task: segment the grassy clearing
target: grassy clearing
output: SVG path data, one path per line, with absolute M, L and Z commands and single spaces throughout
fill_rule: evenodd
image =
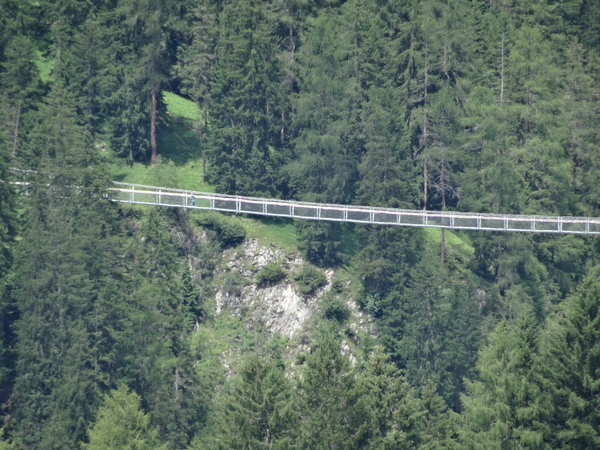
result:
M 260 245 L 267 246 L 272 244 L 283 249 L 287 253 L 298 252 L 298 239 L 296 229 L 292 220 L 281 218 L 240 215 L 231 214 L 227 214 L 230 219 L 235 221 L 242 225 L 247 233 L 247 237 L 257 239 Z M 200 210 L 194 210 L 193 214 L 211 214 L 212 212 Z
M 153 167 L 147 162 L 137 162 L 130 166 L 126 161 L 113 155 L 109 157 L 108 165 L 115 181 L 187 189 L 205 192 L 215 192 L 215 187 L 202 182 L 202 146 L 193 130 L 193 123 L 200 117 L 200 111 L 195 103 L 172 93 L 165 93 L 164 98 L 168 114 L 159 120 L 158 134 L 159 160 Z M 232 216 L 235 220 L 240 222 L 247 231 L 249 237 L 257 239 L 261 245 L 275 244 L 288 252 L 298 251 L 298 239 L 293 221 L 284 219 L 240 216 Z
M 445 242 L 448 247 L 453 247 L 463 253 L 465 253 L 469 256 L 473 256 L 475 251 L 474 248 L 468 240 L 467 236 L 463 234 L 459 235 L 456 232 L 446 229 L 445 234 Z M 441 228 L 424 228 L 423 232 L 426 240 L 429 245 L 439 245 L 441 238 Z
M 163 99 L 167 106 L 168 113 L 177 117 L 189 120 L 193 122 L 201 117 L 201 112 L 197 104 L 174 93 L 166 92 L 163 95 Z
M 173 93 L 165 93 L 164 98 L 167 105 L 167 116 L 159 118 L 157 136 L 160 161 L 152 167 L 148 161 L 135 163 L 130 166 L 125 160 L 114 155 L 109 156 L 108 165 L 115 181 L 187 189 L 206 192 L 214 192 L 214 187 L 202 181 L 202 156 L 203 150 L 201 144 L 193 130 L 193 123 L 199 117 L 200 111 L 194 103 Z
M 292 220 L 288 219 L 270 218 L 261 218 L 239 217 L 240 221 L 246 230 L 249 237 L 257 239 L 260 245 L 266 246 L 272 244 L 282 248 L 287 253 L 298 252 L 298 239 L 297 232 Z

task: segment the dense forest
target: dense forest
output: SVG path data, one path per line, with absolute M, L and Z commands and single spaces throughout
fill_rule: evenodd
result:
M 0 0 L 0 418 L 0 449 L 600 449 L 600 239 L 591 236 L 451 231 L 301 221 L 276 223 L 297 234 L 303 269 L 293 275 L 279 263 L 268 263 L 252 280 L 231 272 L 224 255 L 241 254 L 246 232 L 238 217 L 185 210 L 111 203 L 106 197 L 117 170 L 156 172 L 155 184 L 226 193 L 323 202 L 417 209 L 600 217 L 600 1 L 587 0 Z M 330 291 L 318 298 L 318 313 L 304 335 L 288 339 L 225 314 L 214 307 L 217 291 L 239 296 L 245 290 L 291 282 L 309 303 L 325 280 L 333 272 Z M 197 111 L 185 124 L 168 108 L 168 97 L 193 102 Z M 351 320 L 351 302 L 372 322 L 372 333 L 357 332 Z M 184 179 L 193 170 L 195 183 Z

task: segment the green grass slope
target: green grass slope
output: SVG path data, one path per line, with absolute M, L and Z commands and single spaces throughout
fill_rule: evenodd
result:
M 214 192 L 214 187 L 202 181 L 202 156 L 203 150 L 200 142 L 194 131 L 194 124 L 200 116 L 200 110 L 194 102 L 172 93 L 166 92 L 163 98 L 167 106 L 167 114 L 159 117 L 157 133 L 159 160 L 154 166 L 146 162 L 136 162 L 130 165 L 124 159 L 111 155 L 109 159 L 109 166 L 115 181 L 138 184 L 155 185 L 208 192 Z

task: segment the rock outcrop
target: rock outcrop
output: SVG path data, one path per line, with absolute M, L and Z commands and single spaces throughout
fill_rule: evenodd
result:
M 278 333 L 285 337 L 292 338 L 302 330 L 304 324 L 314 318 L 318 311 L 318 300 L 330 289 L 334 271 L 326 269 L 327 284 L 316 290 L 313 295 L 306 297 L 301 296 L 290 276 L 299 270 L 305 262 L 299 255 L 286 255 L 281 249 L 272 246 L 266 247 L 259 246 L 258 241 L 253 239 L 248 239 L 242 245 L 240 249 L 230 249 L 225 252 L 224 257 L 228 271 L 243 277 L 245 286 L 238 292 L 233 292 L 226 286 L 221 286 L 216 295 L 216 311 L 219 315 L 224 308 L 228 308 L 234 315 L 243 316 L 248 321 L 265 326 L 271 334 Z M 257 286 L 255 280 L 256 274 L 268 264 L 278 262 L 289 274 L 286 278 L 275 284 L 262 287 Z

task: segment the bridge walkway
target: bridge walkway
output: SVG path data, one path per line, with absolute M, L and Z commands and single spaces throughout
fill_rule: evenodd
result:
M 361 223 L 369 224 L 473 230 L 527 232 L 573 234 L 600 234 L 600 218 L 521 215 L 512 215 L 443 211 L 411 210 L 362 206 L 327 204 L 238 196 L 115 182 L 109 193 L 111 201 L 134 204 L 157 205 L 171 207 L 238 213 L 301 219 Z

